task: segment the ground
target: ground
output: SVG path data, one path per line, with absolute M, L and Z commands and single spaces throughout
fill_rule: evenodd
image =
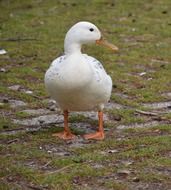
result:
M 1 114 L 0 123 L 1 160 L 0 189 L 5 190 L 11 189 L 42 190 L 59 190 L 63 189 L 90 190 L 167 190 L 171 189 L 171 83 L 171 34 L 171 5 L 170 0 L 145 0 L 141 1 L 133 0 L 117 0 L 113 1 L 103 0 L 84 1 L 78 0 L 51 1 L 35 0 L 20 1 L 0 0 L 0 7 L 0 54 L 0 110 Z M 44 75 L 52 60 L 63 52 L 63 41 L 66 31 L 75 23 L 82 20 L 92 21 L 101 29 L 104 36 L 111 42 L 118 46 L 120 50 L 116 55 L 109 50 L 95 45 L 83 47 L 83 51 L 95 57 L 102 62 L 107 72 L 111 75 L 113 82 L 113 88 L 111 100 L 105 109 L 105 120 L 104 124 L 106 137 L 104 141 L 89 141 L 82 138 L 83 134 L 97 130 L 97 118 L 96 113 L 70 113 L 70 126 L 78 138 L 72 141 L 63 141 L 53 137 L 51 133 L 62 130 L 63 115 L 50 98 L 44 88 Z M 4 55 L 2 49 L 7 51 Z

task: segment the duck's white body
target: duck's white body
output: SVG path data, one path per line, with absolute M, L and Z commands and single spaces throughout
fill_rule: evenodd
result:
M 81 54 L 80 52 L 77 52 L 59 57 L 53 61 L 50 67 L 47 71 L 45 75 L 45 83 L 47 90 L 51 96 L 59 105 L 62 110 L 77 111 L 99 110 L 103 110 L 104 104 L 108 102 L 110 98 L 112 87 L 112 81 L 109 75 L 108 76 L 103 67 L 99 61 L 92 57 L 85 54 Z
M 111 48 L 115 51 L 118 49 L 116 46 L 112 45 L 103 39 L 99 30 L 94 24 L 87 22 L 79 22 L 69 29 L 66 35 L 64 43 L 64 55 L 59 57 L 53 61 L 50 67 L 47 71 L 45 75 L 45 85 L 47 90 L 52 98 L 58 103 L 60 107 L 64 112 L 64 131 L 53 135 L 62 139 L 66 139 L 66 140 L 75 138 L 68 126 L 68 111 L 82 111 L 97 110 L 99 119 L 99 129 L 96 133 L 83 135 L 85 139 L 93 139 L 100 140 L 104 139 L 103 120 L 103 111 L 104 104 L 108 102 L 110 98 L 112 87 L 112 81 L 109 75 L 108 76 L 103 67 L 99 61 L 92 57 L 81 53 L 81 48 L 82 44 L 94 43 L 101 44 Z

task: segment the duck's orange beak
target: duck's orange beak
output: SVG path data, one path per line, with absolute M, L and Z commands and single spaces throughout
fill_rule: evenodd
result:
M 115 52 L 119 50 L 120 49 L 116 46 L 110 43 L 106 40 L 101 37 L 99 40 L 96 40 L 96 44 L 103 45 L 111 49 Z

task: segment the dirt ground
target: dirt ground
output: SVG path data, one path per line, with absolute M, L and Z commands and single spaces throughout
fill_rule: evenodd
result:
M 171 52 L 171 44 L 171 4 L 170 0 L 145 0 L 141 1 L 129 0 L 117 0 L 113 1 L 101 0 L 86 1 L 76 0 L 55 1 L 31 0 L 24 1 L 0 0 L 0 7 L 0 141 L 0 190 L 106 190 L 171 190 L 171 184 Z M 83 52 L 95 57 L 100 61 L 113 80 L 113 87 L 111 101 L 105 106 L 104 115 L 105 139 L 101 141 L 85 140 L 83 134 L 96 131 L 98 124 L 96 112 L 76 112 L 70 113 L 69 124 L 72 130 L 77 136 L 76 140 L 65 141 L 52 137 L 53 132 L 63 131 L 63 114 L 54 101 L 49 98 L 44 86 L 44 75 L 53 59 L 63 52 L 63 40 L 68 29 L 75 23 L 82 20 L 87 20 L 97 25 L 107 39 L 119 47 L 119 51 L 116 55 L 106 49 L 94 45 L 83 47 Z

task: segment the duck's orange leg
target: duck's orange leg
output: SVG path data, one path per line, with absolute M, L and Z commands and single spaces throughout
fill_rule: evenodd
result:
M 71 133 L 71 131 L 69 127 L 68 126 L 68 112 L 66 109 L 64 112 L 64 131 L 63 132 L 55 133 L 51 136 L 53 136 L 57 137 L 61 139 L 68 140 L 74 139 L 75 137 L 75 135 Z
M 99 122 L 99 130 L 97 132 L 89 134 L 84 135 L 84 138 L 87 139 L 104 140 L 102 139 L 104 139 L 104 135 L 103 122 L 103 112 L 101 111 L 98 112 Z

